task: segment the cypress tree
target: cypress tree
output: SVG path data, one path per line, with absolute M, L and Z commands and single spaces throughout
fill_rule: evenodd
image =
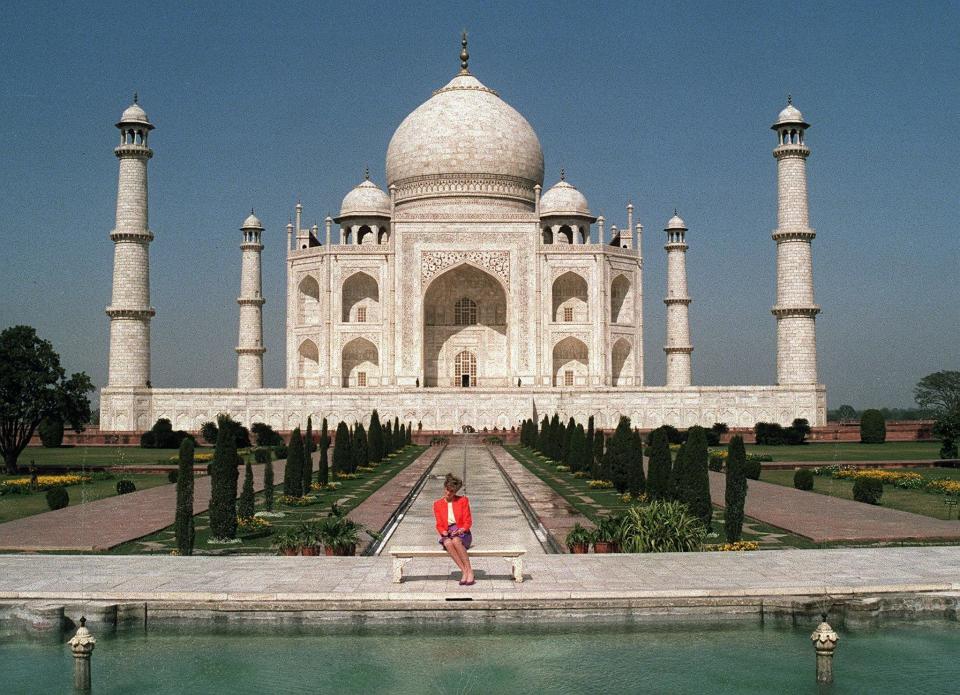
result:
M 637 499 L 641 493 L 645 492 L 646 488 L 646 479 L 643 467 L 642 438 L 638 429 L 634 429 L 632 433 L 632 439 L 629 451 L 629 459 L 628 490 L 633 500 Z
M 649 473 L 647 483 L 647 490 L 650 500 L 671 500 L 674 496 L 672 488 L 671 456 L 666 432 L 658 428 L 652 432 L 651 443 L 649 451 Z
M 698 426 L 689 428 L 687 441 L 682 449 L 684 455 L 678 456 L 677 491 L 678 499 L 689 507 L 692 514 L 700 519 L 706 528 L 710 528 L 712 512 L 709 483 L 707 440 L 704 429 Z
M 577 472 L 583 469 L 584 452 L 586 451 L 588 445 L 586 439 L 586 434 L 582 424 L 578 423 L 574 429 L 573 440 L 570 453 L 568 457 L 571 472 Z
M 726 507 L 724 524 L 727 543 L 731 543 L 741 540 L 745 502 L 747 491 L 746 464 L 746 453 L 742 437 L 737 435 L 731 438 L 728 447 L 727 468 L 725 486 L 725 503 Z
M 604 465 L 608 478 L 613 484 L 615 489 L 622 494 L 627 491 L 632 460 L 631 452 L 633 437 L 630 425 L 630 419 L 622 415 L 615 431 L 608 444 L 606 453 L 604 457 Z
M 563 426 L 560 422 L 558 414 L 555 412 L 550 422 L 550 436 L 548 440 L 548 451 L 544 452 L 547 456 L 555 461 L 559 459 L 560 453 L 560 440 L 562 433 L 561 431 Z
M 327 485 L 329 481 L 328 462 L 328 451 L 330 444 L 330 436 L 329 436 L 327 419 L 323 418 L 319 443 L 320 455 L 319 467 L 317 481 L 322 486 Z
M 312 454 L 316 448 L 313 438 L 312 425 L 312 417 L 308 416 L 307 428 L 304 443 L 304 453 L 301 466 L 301 494 L 305 495 L 309 494 L 313 476 L 313 463 Z
M 392 428 L 392 423 L 388 418 L 384 431 L 384 446 L 386 454 L 390 454 L 394 452 Z
M 245 462 L 245 468 L 244 483 L 237 507 L 237 514 L 239 518 L 249 518 L 253 517 L 255 510 L 254 486 L 252 468 L 249 459 Z
M 378 413 L 375 408 L 371 415 L 368 437 L 368 448 L 370 461 L 375 462 L 379 462 L 385 457 L 388 452 L 386 451 L 383 433 Z
M 405 444 L 410 445 L 412 444 L 412 421 L 407 423 Z
M 185 438 L 181 444 L 179 452 L 179 461 L 176 494 L 175 528 L 177 549 L 180 555 L 192 555 L 195 536 L 193 514 L 194 474 L 193 470 L 194 460 L 194 441 L 190 438 Z
M 592 415 L 588 417 L 588 421 L 585 435 L 587 447 L 591 453 L 594 445 L 595 429 L 594 416 Z
M 272 512 L 274 505 L 274 473 L 272 452 L 269 450 L 265 450 L 266 455 L 266 459 L 264 463 L 264 506 L 266 511 Z
M 570 466 L 571 457 L 574 433 L 576 429 L 576 424 L 572 416 L 569 419 L 564 431 L 563 444 L 563 449 L 561 459 L 563 464 Z
M 539 453 L 546 455 L 549 447 L 549 439 L 551 427 L 548 416 L 544 415 L 538 435 L 537 440 L 536 448 Z
M 333 469 L 335 473 L 349 473 L 351 467 L 350 434 L 347 426 L 345 422 L 341 421 L 337 427 L 334 443 L 333 462 Z
M 590 467 L 591 477 L 595 480 L 602 479 L 603 469 L 602 464 L 605 452 L 605 437 L 602 431 L 596 430 L 594 438 L 591 460 L 591 469 Z
M 393 450 L 396 451 L 403 447 L 403 443 L 400 437 L 400 425 L 398 416 L 395 416 L 393 424 Z
M 400 430 L 401 434 L 400 438 L 403 443 L 403 446 L 406 446 L 407 440 L 407 429 L 405 425 L 401 423 Z
M 302 496 L 302 480 L 301 469 L 304 445 L 302 436 L 299 427 L 293 430 L 288 447 L 287 456 L 284 473 L 284 495 L 297 497 Z
M 236 508 L 238 469 L 239 459 L 236 447 L 236 424 L 226 415 L 218 415 L 218 437 L 211 469 L 211 497 L 209 507 L 209 516 L 211 533 L 214 538 L 223 539 L 231 539 L 236 537 Z
M 351 472 L 356 472 L 357 468 L 368 465 L 368 457 L 366 435 L 362 423 L 357 423 L 355 427 L 352 445 L 352 468 Z

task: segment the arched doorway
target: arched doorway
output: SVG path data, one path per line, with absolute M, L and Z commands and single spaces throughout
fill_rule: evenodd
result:
M 437 276 L 426 289 L 423 300 L 423 352 L 424 386 L 464 387 L 464 373 L 469 377 L 468 386 L 505 386 L 509 384 L 511 374 L 507 333 L 507 294 L 501 282 L 491 274 L 469 264 L 461 264 Z M 462 352 L 472 355 L 472 368 L 462 371 Z

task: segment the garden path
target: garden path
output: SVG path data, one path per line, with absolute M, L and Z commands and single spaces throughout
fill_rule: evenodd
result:
M 960 539 L 960 521 L 948 521 L 906 512 L 759 481 L 749 480 L 745 509 L 746 515 L 819 542 L 881 542 Z M 711 496 L 713 503 L 725 507 L 725 475 L 710 471 Z

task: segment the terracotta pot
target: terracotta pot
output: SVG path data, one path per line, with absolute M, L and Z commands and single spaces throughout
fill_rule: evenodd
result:
M 588 553 L 589 549 L 589 543 L 577 543 L 569 546 L 570 553 L 575 554 L 584 554 Z
M 329 546 L 324 546 L 324 554 L 327 556 L 334 556 L 335 554 L 334 548 Z
M 598 541 L 594 543 L 594 553 L 612 553 L 617 552 L 618 548 L 616 543 L 610 542 Z
M 319 555 L 319 550 L 317 546 L 303 546 L 300 551 L 302 556 L 315 556 Z
M 348 545 L 350 546 L 336 547 L 334 550 L 334 554 L 337 556 L 353 556 L 355 553 L 355 544 Z
M 284 548 L 280 550 L 282 556 L 294 556 L 298 555 L 298 550 L 295 548 Z

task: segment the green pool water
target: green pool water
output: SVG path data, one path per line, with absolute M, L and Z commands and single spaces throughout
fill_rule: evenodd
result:
M 393 633 L 304 635 L 256 634 L 124 633 L 99 637 L 93 660 L 94 693 L 202 693 L 238 695 L 249 693 L 460 693 L 817 693 L 809 630 L 763 627 L 680 628 L 651 626 L 640 629 L 501 630 L 463 633 L 426 630 Z M 836 682 L 830 693 L 960 693 L 960 627 L 957 623 L 939 623 L 890 626 L 874 630 L 843 632 L 835 661 Z M 3 693 L 65 693 L 71 691 L 72 659 L 67 646 L 9 637 L 0 640 L 0 685 Z

